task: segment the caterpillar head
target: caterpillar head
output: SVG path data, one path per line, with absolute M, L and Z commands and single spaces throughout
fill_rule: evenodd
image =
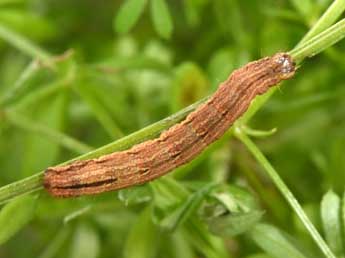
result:
M 286 53 L 278 53 L 274 55 L 273 54 L 272 59 L 274 63 L 274 72 L 279 75 L 280 79 L 282 80 L 286 80 L 290 78 L 294 75 L 296 68 L 295 69 L 295 64 L 290 55 Z

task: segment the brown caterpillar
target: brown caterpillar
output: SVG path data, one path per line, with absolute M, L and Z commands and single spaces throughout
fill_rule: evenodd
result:
M 195 111 L 191 113 L 182 121 L 161 134 L 158 138 L 144 142 L 124 151 L 116 152 L 93 159 L 74 162 L 68 165 L 48 168 L 45 172 L 44 179 L 44 186 L 51 195 L 58 197 L 69 197 L 94 194 L 128 187 L 144 183 L 159 177 L 180 166 L 190 161 L 199 154 L 209 145 L 223 135 L 227 130 L 248 108 L 251 102 L 256 96 L 264 93 L 271 87 L 284 80 L 291 78 L 295 72 L 295 65 L 288 53 L 277 53 L 271 57 L 267 57 L 249 63 L 243 67 L 235 70 L 210 98 L 207 102 L 199 106 Z

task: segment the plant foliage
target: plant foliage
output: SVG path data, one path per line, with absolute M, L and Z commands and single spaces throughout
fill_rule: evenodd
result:
M 345 132 L 344 43 L 332 46 L 345 36 L 344 20 L 337 22 L 345 9 L 343 0 L 279 0 L 189 0 L 173 1 L 161 0 L 85 1 L 1 0 L 0 5 L 0 202 L 0 257 L 57 257 L 192 258 L 196 257 L 217 258 L 345 257 L 344 243 L 345 227 L 344 170 Z M 255 101 L 247 114 L 223 137 L 192 162 L 159 179 L 145 185 L 89 197 L 56 200 L 42 190 L 42 172 L 45 168 L 76 158 L 89 158 L 127 148 L 137 143 L 156 136 L 163 130 L 178 122 L 198 105 L 197 101 L 212 93 L 232 70 L 252 60 L 281 51 L 290 51 L 300 67 L 294 79 Z M 321 55 L 305 60 L 322 51 Z M 249 137 L 259 137 L 253 142 Z

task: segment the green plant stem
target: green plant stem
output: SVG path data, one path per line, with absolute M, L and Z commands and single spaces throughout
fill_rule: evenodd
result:
M 30 63 L 24 70 L 14 84 L 9 90 L 5 92 L 5 94 L 0 97 L 0 106 L 5 106 L 18 96 L 23 89 L 23 85 L 24 86 L 26 81 L 37 71 L 39 66 L 37 61 L 31 61 Z
M 95 94 L 91 91 L 84 85 L 80 86 L 77 85 L 76 87 L 73 87 L 73 89 L 91 108 L 95 116 L 99 121 L 102 126 L 112 139 L 117 139 L 123 137 L 124 135 L 120 128 L 117 125 L 109 114 L 109 113 L 99 101 L 95 98 Z
M 81 142 L 80 142 L 73 138 L 58 131 L 56 131 L 42 124 L 38 124 L 38 123 L 27 118 L 13 111 L 5 111 L 5 119 L 11 123 L 19 128 L 35 133 L 46 136 L 57 143 L 71 150 L 80 154 L 86 153 L 91 151 L 92 149 L 91 147 Z
M 66 80 L 62 79 L 42 86 L 36 90 L 29 92 L 15 103 L 10 103 L 7 107 L 6 109 L 15 110 L 23 110 L 23 108 L 26 108 L 33 104 L 40 103 L 50 97 L 68 88 L 64 85 L 66 85 Z
M 38 173 L 36 174 L 26 178 L 4 186 L 0 189 L 0 205 L 1 205 L 7 202 L 13 198 L 22 195 L 31 193 L 39 190 L 43 188 L 43 173 Z
M 11 105 L 14 102 L 26 91 L 27 91 L 30 84 L 25 83 L 30 79 L 36 75 L 36 73 L 44 67 L 37 59 L 33 59 L 27 66 L 20 75 L 12 87 L 7 90 L 0 98 L 0 107 L 3 107 Z M 72 51 L 67 51 L 59 56 L 53 57 L 43 64 L 49 65 L 49 68 L 54 68 L 55 64 L 64 60 L 71 55 Z M 56 82 L 48 84 L 49 85 L 55 84 L 60 82 L 62 84 L 70 84 L 75 76 L 75 69 L 70 69 L 66 77 Z M 36 91 L 35 93 L 28 93 L 34 100 Z
M 292 56 L 292 57 L 296 63 L 300 63 L 302 61 L 307 57 L 311 57 L 319 53 L 332 45 L 333 45 L 345 37 L 345 18 L 344 18 L 326 30 L 297 47 L 288 53 Z
M 276 186 L 288 202 L 307 229 L 316 243 L 322 251 L 326 257 L 331 258 L 336 258 L 314 226 L 305 213 L 303 209 L 298 202 L 292 193 L 280 177 L 277 172 L 263 154 L 260 150 L 249 137 L 242 132 L 238 127 L 234 130 L 237 138 L 241 140 L 246 146 L 259 163 L 261 164 L 268 174 Z
M 35 59 L 41 60 L 44 63 L 49 63 L 51 56 L 45 51 L 26 38 L 14 31 L 1 24 L 0 25 L 0 38 L 1 38 L 20 50 L 24 53 L 30 56 Z
M 274 93 L 277 89 L 277 87 L 272 87 L 268 92 L 263 95 L 258 96 L 255 98 L 247 112 L 242 116 L 239 120 L 241 124 L 246 124 L 256 113 L 268 100 Z
M 292 5 L 299 14 L 306 22 L 310 23 L 311 18 L 310 15 L 309 8 L 306 7 L 309 7 L 302 2 L 304 1 L 296 0 L 290 0 L 291 5 Z
M 345 1 L 343 0 L 335 0 L 319 19 L 315 24 L 308 32 L 299 43 L 296 47 L 300 46 L 332 25 L 340 16 L 344 11 L 345 9 Z

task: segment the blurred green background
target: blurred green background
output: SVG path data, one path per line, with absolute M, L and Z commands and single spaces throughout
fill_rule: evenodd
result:
M 252 60 L 281 51 L 291 50 L 330 4 L 331 0 L 170 0 L 113 0 L 0 0 L 0 186 L 6 185 L 118 139 L 170 115 L 215 91 L 218 85 L 236 68 Z M 319 251 L 302 225 L 261 168 L 241 143 L 228 134 L 210 148 L 196 160 L 167 177 L 141 187 L 89 197 L 59 200 L 51 198 L 44 192 L 24 198 L 3 208 L 0 214 L 0 258 L 21 257 L 68 257 L 72 258 L 121 257 L 129 258 L 164 257 L 249 257 L 253 258 L 286 257 L 320 257 Z M 344 75 L 345 65 L 344 44 L 340 43 L 318 56 L 303 62 L 294 79 L 284 83 L 248 124 L 253 128 L 262 130 L 279 129 L 273 135 L 255 140 L 259 148 L 264 152 L 300 202 L 318 229 L 326 231 L 326 238 L 332 250 L 339 256 L 343 255 L 342 229 L 336 227 L 327 232 L 327 221 L 339 215 L 320 215 L 320 203 L 325 193 L 333 188 L 324 198 L 326 212 L 329 202 L 331 211 L 340 212 L 345 174 L 345 100 Z M 223 186 L 211 195 L 208 183 L 212 181 L 223 182 Z

